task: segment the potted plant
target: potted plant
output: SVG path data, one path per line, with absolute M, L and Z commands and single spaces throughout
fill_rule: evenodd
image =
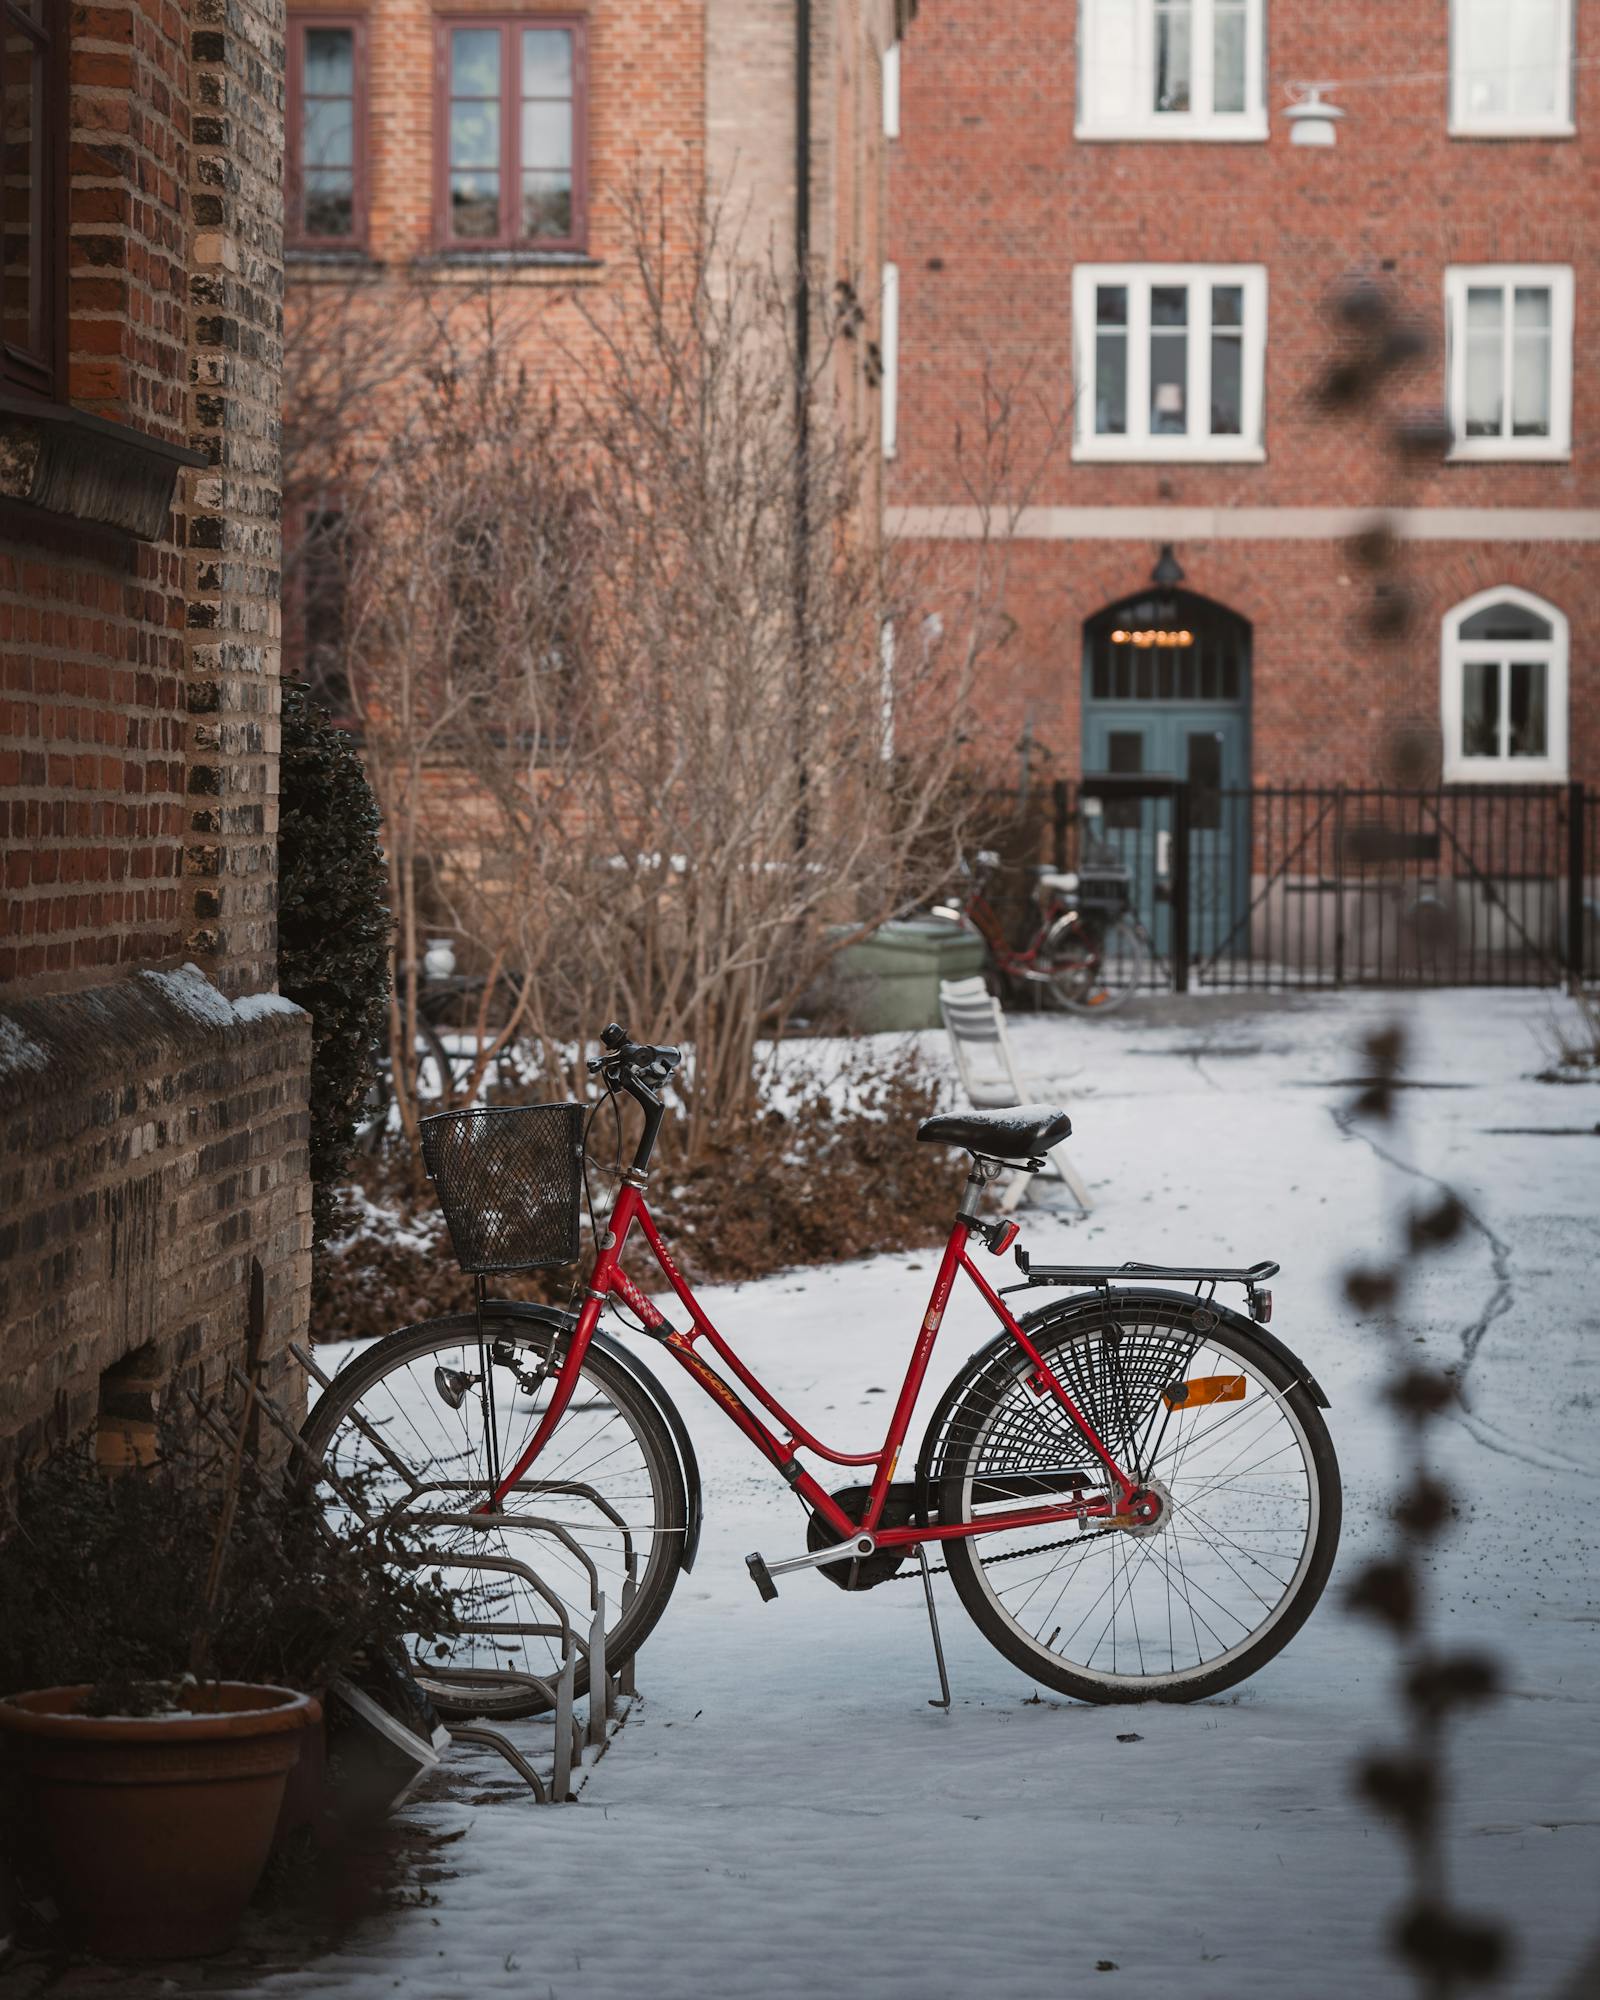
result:
M 89 1948 L 111 1957 L 188 1957 L 226 1947 L 263 1872 L 282 1811 L 286 1781 L 321 1713 L 315 1691 L 358 1668 L 371 1649 L 450 1630 L 449 1600 L 428 1580 L 386 1565 L 380 1537 L 341 1541 L 326 1529 L 316 1499 L 262 1473 L 244 1447 L 244 1425 L 230 1450 L 218 1451 L 164 1423 L 154 1463 L 106 1477 L 84 1446 L 63 1448 L 21 1476 L 10 1519 L 0 1523 L 0 1734 L 20 1771 L 19 1853 L 42 1859 L 63 1917 Z

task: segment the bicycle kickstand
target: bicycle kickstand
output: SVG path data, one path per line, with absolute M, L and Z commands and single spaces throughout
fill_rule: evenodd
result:
M 930 1698 L 928 1705 L 948 1711 L 951 1707 L 951 1694 L 936 1611 L 930 1571 L 925 1547 L 919 1543 L 917 1549 L 941 1691 L 941 1698 Z

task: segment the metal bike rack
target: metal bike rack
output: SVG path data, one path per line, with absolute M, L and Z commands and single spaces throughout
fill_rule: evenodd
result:
M 615 1716 L 618 1691 L 606 1669 L 605 1593 L 600 1587 L 597 1567 L 561 1525 L 537 1516 L 483 1515 L 423 1512 L 406 1516 L 407 1520 L 422 1527 L 464 1526 L 476 1529 L 510 1522 L 552 1534 L 577 1559 L 589 1576 L 591 1621 L 587 1640 L 573 1631 L 563 1601 L 530 1569 L 512 1556 L 433 1551 L 419 1552 L 418 1561 L 518 1576 L 555 1611 L 559 1623 L 555 1632 L 548 1625 L 494 1620 L 464 1623 L 463 1631 L 488 1636 L 498 1633 L 532 1636 L 562 1636 L 564 1674 L 574 1650 L 584 1653 L 589 1667 L 588 1743 L 596 1747 L 606 1742 L 607 1722 Z
M 542 1803 L 561 1803 L 571 1796 L 573 1771 L 603 1752 L 621 1695 L 635 1694 L 631 1658 L 620 1677 L 607 1672 L 606 1601 L 596 1564 L 561 1522 L 539 1515 L 500 1511 L 490 1516 L 439 1510 L 408 1511 L 426 1494 L 480 1493 L 482 1484 L 463 1481 L 419 1481 L 358 1411 L 351 1420 L 405 1486 L 405 1501 L 377 1517 L 345 1480 L 309 1452 L 297 1429 L 274 1400 L 232 1363 L 226 1377 L 284 1440 L 292 1460 L 307 1464 L 317 1482 L 327 1487 L 367 1532 L 394 1531 L 403 1522 L 417 1527 L 520 1528 L 552 1537 L 579 1566 L 587 1578 L 590 1616 L 588 1632 L 576 1628 L 562 1598 L 532 1567 L 511 1555 L 489 1552 L 401 1546 L 387 1552 L 390 1560 L 419 1568 L 431 1565 L 513 1577 L 551 1609 L 553 1622 L 469 1621 L 462 1628 L 471 1634 L 543 1637 L 559 1641 L 560 1666 L 553 1678 L 510 1668 L 449 1668 L 418 1661 L 413 1664 L 423 1678 L 466 1691 L 474 1687 L 516 1688 L 539 1694 L 553 1709 L 553 1770 L 549 1786 L 510 1739 L 482 1719 L 446 1724 L 451 1741 L 496 1750 Z M 625 1572 L 621 1602 L 625 1611 L 637 1592 L 637 1559 L 631 1529 L 601 1494 L 582 1482 L 523 1482 L 514 1492 L 562 1493 L 586 1500 L 621 1532 Z M 213 1436 L 233 1449 L 237 1437 L 192 1389 L 188 1399 Z M 326 1392 L 333 1381 L 299 1343 L 290 1343 L 290 1353 Z M 583 1727 L 576 1716 L 576 1678 L 580 1657 L 588 1664 L 588 1713 Z

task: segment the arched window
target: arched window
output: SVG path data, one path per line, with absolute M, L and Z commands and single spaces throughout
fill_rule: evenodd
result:
M 1447 781 L 1514 782 L 1563 780 L 1567 775 L 1568 622 L 1557 608 L 1516 587 L 1501 587 L 1478 594 L 1448 612 L 1443 623 L 1441 701 L 1444 742 L 1444 775 Z

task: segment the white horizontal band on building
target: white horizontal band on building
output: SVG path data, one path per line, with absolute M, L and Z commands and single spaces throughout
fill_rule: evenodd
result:
M 1028 540 L 1209 541 L 1343 540 L 1383 523 L 1402 539 L 1417 541 L 1503 542 L 1600 542 L 1600 508 L 1378 508 L 1119 506 L 1099 507 L 1026 507 L 1009 516 L 1002 506 L 987 510 L 971 506 L 890 506 L 884 512 L 888 532 L 909 539 L 974 541 L 985 537 Z

